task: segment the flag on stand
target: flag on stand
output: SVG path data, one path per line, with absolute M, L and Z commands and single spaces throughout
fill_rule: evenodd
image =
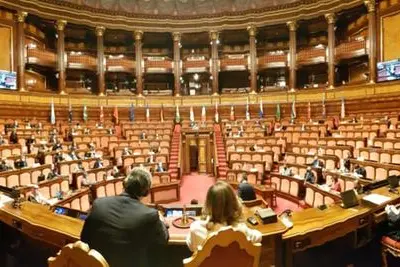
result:
M 54 104 L 54 100 L 52 98 L 51 109 L 50 120 L 51 124 L 55 125 L 54 124 L 56 123 L 55 112 Z
M 100 112 L 99 119 L 101 124 L 104 124 L 104 115 L 103 106 L 100 106 Z
M 160 121 L 163 122 L 164 122 L 164 114 L 163 105 L 161 106 L 160 115 Z
M 203 123 L 207 122 L 206 121 L 206 109 L 204 105 L 202 106 L 201 121 Z
M 83 110 L 83 121 L 86 122 L 87 122 L 88 118 L 87 108 L 86 105 L 84 105 Z
M 281 114 L 280 105 L 278 102 L 276 109 L 276 120 L 279 121 L 280 121 L 281 117 Z
M 345 102 L 344 98 L 342 98 L 341 103 L 341 119 L 344 119 L 345 117 Z
M 308 114 L 307 118 L 308 116 L 308 120 L 310 123 L 312 119 L 311 118 L 311 104 L 312 103 L 308 102 Z
M 260 102 L 259 111 L 259 118 L 262 119 L 264 114 L 263 111 L 263 103 L 261 98 Z
M 150 112 L 149 107 L 150 106 L 146 105 L 146 122 L 150 122 Z
M 72 108 L 71 103 L 69 103 L 68 118 L 68 122 L 71 123 L 72 123 L 73 118 L 72 115 L 73 115 L 72 112 Z
M 250 120 L 249 104 L 249 101 L 247 98 L 246 107 L 246 115 L 245 113 L 246 117 L 246 120 Z
M 134 121 L 134 116 L 135 118 L 134 112 L 134 108 L 133 103 L 131 103 L 129 113 L 129 119 L 131 122 Z
M 176 123 L 180 123 L 180 119 L 181 121 L 180 117 L 179 106 L 176 106 L 175 122 Z
M 118 108 L 119 107 L 115 106 L 113 112 L 113 121 L 116 125 L 117 124 L 119 123 L 119 119 Z
M 235 114 L 234 107 L 235 106 L 231 105 L 230 116 L 230 120 L 233 121 L 235 120 Z
M 219 118 L 218 107 L 218 103 L 215 103 L 215 123 L 219 123 Z
M 193 107 L 190 107 L 190 119 L 189 117 L 190 121 L 190 122 L 194 122 L 195 121 Z
M 322 104 L 322 116 L 324 120 L 326 117 L 326 112 L 325 99 L 325 95 L 323 95 Z
M 292 103 L 291 116 L 292 121 L 294 121 L 296 118 L 297 117 L 295 104 L 295 100 L 293 99 Z

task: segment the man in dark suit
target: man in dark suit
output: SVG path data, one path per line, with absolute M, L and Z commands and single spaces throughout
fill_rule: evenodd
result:
M 364 167 L 360 166 L 357 163 L 354 167 L 354 173 L 361 178 L 366 178 L 367 172 L 366 174 L 366 169 Z
M 136 266 L 145 267 L 162 266 L 161 262 L 157 263 L 153 261 L 160 260 L 158 256 L 161 247 L 167 244 L 169 236 L 167 228 L 161 216 L 156 210 L 148 207 L 139 201 L 148 194 L 151 186 L 151 174 L 143 168 L 134 168 L 124 181 L 124 186 L 125 192 L 118 196 L 99 198 L 94 201 L 91 211 L 85 222 L 81 235 L 81 240 L 89 244 L 90 248 L 97 250 L 103 255 L 111 267 L 129 267 Z
M 248 183 L 247 175 L 245 174 L 244 173 L 242 179 L 238 187 L 238 196 L 244 201 L 248 201 L 255 200 L 256 198 L 255 190 L 254 189 L 252 185 Z
M 308 167 L 305 174 L 304 179 L 305 183 L 309 183 L 314 184 L 316 181 L 314 173 L 312 171 L 311 167 Z

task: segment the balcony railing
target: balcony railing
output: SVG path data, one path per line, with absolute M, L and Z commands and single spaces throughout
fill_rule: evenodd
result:
M 97 58 L 89 55 L 70 55 L 72 54 L 68 55 L 68 68 L 77 69 L 81 69 L 96 70 L 97 68 Z
M 354 40 L 347 42 L 341 44 L 336 47 L 336 59 L 339 59 L 337 60 L 352 58 L 361 56 L 366 55 L 368 54 L 367 47 L 366 43 L 367 43 L 365 39 L 360 39 L 362 40 Z
M 30 48 L 28 49 L 27 50 L 27 63 L 32 64 L 34 64 L 44 66 L 55 67 L 57 59 L 56 60 L 56 55 L 53 51 L 44 50 L 36 48 Z
M 287 54 L 283 54 L 267 54 L 258 58 L 258 63 L 259 69 L 274 68 L 288 67 L 287 66 Z
M 120 72 L 133 73 L 136 67 L 136 63 L 133 59 L 121 58 L 108 58 L 106 62 L 106 68 L 108 72 Z
M 297 53 L 297 63 L 300 65 L 311 65 L 316 64 L 323 63 L 327 62 L 326 51 L 325 47 L 320 48 L 314 47 L 310 48 L 306 48 L 301 50 Z

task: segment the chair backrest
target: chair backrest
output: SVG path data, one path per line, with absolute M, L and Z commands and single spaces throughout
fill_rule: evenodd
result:
M 109 267 L 109 265 L 101 254 L 97 251 L 89 248 L 88 244 L 78 241 L 74 243 L 68 244 L 61 249 L 58 253 L 56 257 L 50 257 L 48 260 L 48 267 L 88 267 L 86 266 L 95 267 Z
M 218 266 L 241 267 L 245 266 L 258 267 L 261 253 L 261 244 L 252 244 L 243 233 L 230 228 L 226 230 L 213 233 L 206 241 L 201 249 L 197 251 L 189 258 L 183 260 L 184 267 L 211 267 Z

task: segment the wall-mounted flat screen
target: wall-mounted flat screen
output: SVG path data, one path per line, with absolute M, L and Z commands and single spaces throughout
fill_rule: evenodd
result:
M 3 89 L 16 90 L 16 73 L 3 70 L 0 70 L 0 89 Z
M 378 74 L 377 81 L 380 82 L 391 81 L 400 79 L 400 59 L 396 59 L 398 60 L 394 60 L 383 62 L 381 62 L 377 64 L 377 70 Z

